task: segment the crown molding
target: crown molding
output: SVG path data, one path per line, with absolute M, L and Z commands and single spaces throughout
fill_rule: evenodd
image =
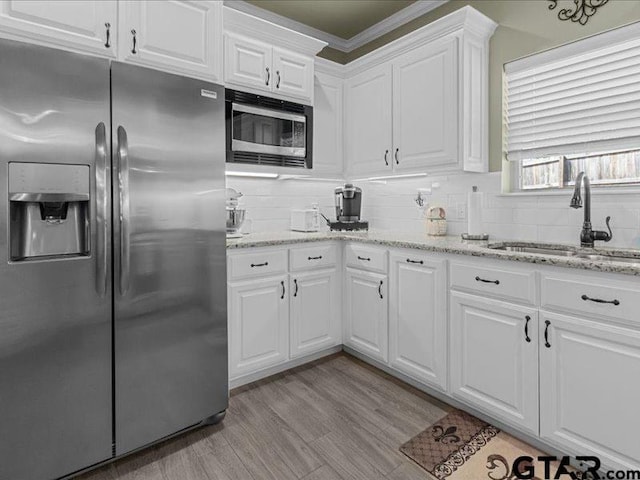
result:
M 480 40 L 487 43 L 499 24 L 468 5 L 417 29 L 375 50 L 344 65 L 346 78 L 352 76 L 375 66 L 386 62 L 406 52 L 450 34 L 468 35 L 470 33 Z
M 224 5 L 235 10 L 257 17 L 283 27 L 299 32 L 326 42 L 331 48 L 348 53 L 360 47 L 426 13 L 448 2 L 450 0 L 419 0 L 392 15 L 350 38 L 346 39 L 328 33 L 254 5 L 243 0 L 224 0 Z
M 315 71 L 328 74 L 336 77 L 343 78 L 345 77 L 345 70 L 344 65 L 325 59 L 321 57 L 316 57 L 314 60 L 315 67 Z
M 225 6 L 223 10 L 224 21 L 223 19 L 225 32 L 232 32 L 238 34 L 242 34 L 257 38 L 277 46 L 291 49 L 309 55 L 314 56 L 326 46 L 326 42 L 300 32 L 270 22 L 266 22 L 262 19 L 253 15 L 231 8 Z

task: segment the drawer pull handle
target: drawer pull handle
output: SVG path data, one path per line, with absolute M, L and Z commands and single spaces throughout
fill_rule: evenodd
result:
M 282 290 L 281 299 L 284 299 L 286 291 L 285 286 L 285 285 L 284 281 L 281 281 Z
M 309 256 L 308 258 L 309 262 L 311 260 L 317 260 L 322 259 L 322 255 L 313 257 Z
M 526 342 L 530 343 L 531 342 L 531 338 L 529 337 L 528 328 L 531 318 L 528 314 L 527 316 L 525 316 L 526 323 L 525 324 L 525 336 Z
M 277 77 L 276 88 L 279 89 L 280 85 L 281 78 L 280 73 L 280 71 L 276 71 Z
M 365 257 L 357 256 L 358 259 L 364 261 L 371 261 L 371 258 L 367 257 Z
M 406 260 L 408 263 L 424 265 L 424 261 L 422 260 L 417 261 L 415 260 L 408 259 Z
M 497 280 L 490 280 L 484 279 L 478 276 L 476 276 L 475 279 L 476 281 L 481 282 L 488 283 L 492 283 L 496 285 L 499 285 L 501 281 Z
M 398 159 L 399 148 L 396 148 L 394 156 L 395 160 L 397 165 L 399 165 L 399 157 Z
M 581 298 L 585 301 L 590 301 L 598 303 L 607 304 L 612 304 L 616 306 L 620 305 L 620 301 L 616 299 L 612 300 L 604 300 L 596 298 L 591 298 L 586 295 L 582 295 Z
M 268 264 L 268 262 L 263 262 L 265 263 L 256 264 L 252 264 L 254 263 L 250 264 L 250 265 L 252 268 L 257 267 L 267 266 Z
M 378 291 L 380 298 L 383 299 L 383 295 L 381 291 L 381 289 L 383 285 L 383 281 L 381 280 L 379 284 Z
M 544 335 L 545 341 L 545 347 L 550 349 L 551 345 L 548 340 L 548 333 L 549 327 L 551 324 L 552 323 L 548 320 L 546 320 L 545 323 L 546 326 L 545 327 Z
M 265 68 L 266 72 L 266 76 L 265 85 L 267 85 L 268 87 L 270 80 L 270 71 L 269 67 L 267 67 Z
M 132 38 L 132 48 L 131 53 L 133 54 L 137 54 L 137 33 L 135 29 L 133 29 L 131 30 Z
M 389 164 L 387 158 L 389 152 L 388 148 L 386 151 L 385 149 L 384 159 L 385 165 L 388 166 Z
M 297 279 L 294 279 L 295 290 L 294 293 L 294 297 L 297 297 L 298 289 Z

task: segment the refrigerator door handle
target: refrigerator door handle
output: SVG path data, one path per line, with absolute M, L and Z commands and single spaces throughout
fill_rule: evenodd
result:
M 123 126 L 119 126 L 117 130 L 118 154 L 119 201 L 120 245 L 120 272 L 119 285 L 120 295 L 124 296 L 127 292 L 129 288 L 130 252 L 129 235 L 130 235 L 129 220 L 129 167 L 128 148 L 127 133 Z
M 107 260 L 107 239 L 109 234 L 107 216 L 108 200 L 107 175 L 108 171 L 107 156 L 107 151 L 106 128 L 104 123 L 100 122 L 97 126 L 95 132 L 96 137 L 95 144 L 96 148 L 95 159 L 96 209 L 96 252 L 95 256 L 96 262 L 96 290 L 100 297 L 104 297 L 107 290 L 108 269 Z

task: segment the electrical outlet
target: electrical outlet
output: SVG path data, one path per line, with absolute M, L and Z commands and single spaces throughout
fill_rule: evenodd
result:
M 462 220 L 466 219 L 467 215 L 467 207 L 466 203 L 460 203 L 456 205 L 457 218 L 461 220 Z

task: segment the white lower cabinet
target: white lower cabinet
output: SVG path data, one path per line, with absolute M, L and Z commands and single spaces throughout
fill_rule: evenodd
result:
M 345 278 L 346 285 L 345 292 L 346 296 L 345 303 L 345 335 L 344 344 L 372 358 L 386 362 L 388 358 L 388 316 L 387 275 L 347 268 Z
M 392 367 L 431 386 L 444 391 L 447 389 L 447 324 L 446 259 L 424 255 L 417 255 L 413 252 L 392 252 L 390 258 L 389 335 L 389 362 Z
M 292 273 L 290 277 L 290 352 L 292 358 L 313 353 L 341 343 L 340 324 L 339 286 L 337 268 L 322 270 L 310 272 Z
M 572 454 L 597 456 L 607 467 L 619 469 L 638 469 L 640 464 L 640 442 L 637 437 L 640 430 L 640 416 L 637 411 L 640 400 L 640 331 L 576 317 L 561 315 L 542 311 L 540 319 L 540 436 L 547 441 Z
M 459 292 L 452 292 L 450 318 L 450 364 L 451 394 L 462 401 L 535 435 L 538 431 L 538 310 Z
M 229 377 L 233 378 L 283 362 L 288 358 L 289 342 L 289 299 L 287 294 L 288 276 L 285 274 L 280 276 L 229 284 L 228 293 L 229 365 Z

